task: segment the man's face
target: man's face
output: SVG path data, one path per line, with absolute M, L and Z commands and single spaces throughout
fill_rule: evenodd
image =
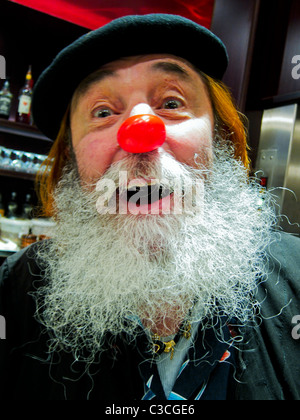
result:
M 83 181 L 92 182 L 100 178 L 110 166 L 126 157 L 128 153 L 121 149 L 117 141 L 117 134 L 120 127 L 125 120 L 132 115 L 145 114 L 152 114 L 161 118 L 165 123 L 167 135 L 165 143 L 155 152 L 159 154 L 164 151 L 170 154 L 179 162 L 194 166 L 196 153 L 202 163 L 206 164 L 212 159 L 212 149 L 214 121 L 211 103 L 206 88 L 199 74 L 185 61 L 172 56 L 156 55 L 128 58 L 110 63 L 100 69 L 91 83 L 76 92 L 73 97 L 71 109 L 71 126 L 72 140 L 80 176 Z

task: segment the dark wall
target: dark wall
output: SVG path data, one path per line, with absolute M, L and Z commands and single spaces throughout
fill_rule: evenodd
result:
M 250 155 L 254 167 L 260 132 L 260 127 L 263 110 L 267 108 L 293 103 L 300 101 L 300 65 L 298 72 L 299 76 L 298 80 L 292 77 L 293 68 L 297 65 L 292 63 L 292 58 L 300 54 L 300 0 L 216 0 L 212 24 L 212 29 L 225 43 L 228 49 L 230 60 L 229 67 L 224 79 L 225 83 L 230 87 L 239 109 L 246 114 L 249 120 L 249 143 L 251 148 Z
M 288 21 L 288 25 L 284 53 L 282 62 L 280 78 L 278 91 L 278 95 L 283 96 L 293 95 L 299 99 L 300 97 L 300 22 L 300 0 L 294 0 L 291 5 Z
M 223 80 L 231 89 L 234 97 L 239 108 L 244 111 L 247 95 L 248 87 L 253 51 L 256 28 L 259 12 L 260 0 L 216 0 L 215 5 L 211 29 L 216 35 L 220 37 L 225 44 L 227 48 L 229 56 L 229 65 Z

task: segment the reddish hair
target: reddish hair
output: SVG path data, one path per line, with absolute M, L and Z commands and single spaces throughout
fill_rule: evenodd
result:
M 52 146 L 48 155 L 44 162 L 42 164 L 36 178 L 36 190 L 41 206 L 40 212 L 42 216 L 49 217 L 53 217 L 55 214 L 53 199 L 53 192 L 62 175 L 62 171 L 69 159 L 70 153 L 69 115 L 69 106 L 61 123 L 60 129 L 56 139 Z
M 241 161 L 248 170 L 250 163 L 247 151 L 247 132 L 245 125 L 246 118 L 236 108 L 229 90 L 222 82 L 217 81 L 206 75 L 201 74 L 207 87 L 214 110 L 217 129 L 221 136 L 231 142 L 234 147 L 235 154 L 235 158 Z M 70 158 L 70 150 L 71 144 L 69 124 L 69 106 L 61 123 L 60 130 L 47 158 L 41 167 L 36 180 L 37 191 L 41 204 L 41 214 L 49 218 L 55 216 L 55 212 L 53 200 L 53 192 L 62 175 L 62 172 L 67 162 Z
M 234 147 L 234 155 L 236 159 L 241 161 L 248 170 L 250 167 L 250 162 L 248 154 L 247 135 L 246 123 L 247 119 L 243 114 L 238 111 L 235 105 L 230 91 L 224 83 L 217 81 L 206 75 L 202 74 L 209 93 L 214 110 L 217 130 L 221 136 L 231 142 Z

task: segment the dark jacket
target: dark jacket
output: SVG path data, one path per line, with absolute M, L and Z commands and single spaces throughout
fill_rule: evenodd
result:
M 63 351 L 52 354 L 48 352 L 48 335 L 34 318 L 35 304 L 30 292 L 41 283 L 40 270 L 34 259 L 35 248 L 38 243 L 16 254 L 6 260 L 0 270 L 0 315 L 6 319 L 6 339 L 0 340 L 0 400 L 29 400 L 92 399 L 108 401 L 125 401 L 141 400 L 145 392 L 141 369 L 144 360 L 140 349 L 144 345 L 142 336 L 136 345 L 125 344 L 121 336 L 115 343 L 112 351 L 107 351 L 85 372 L 86 365 L 79 362 L 74 362 L 72 355 Z M 257 325 L 241 329 L 243 340 L 235 354 L 235 367 L 226 390 L 226 399 L 233 400 L 300 400 L 300 325 L 298 314 L 300 317 L 300 239 L 281 233 L 280 238 L 271 246 L 270 253 L 271 257 L 270 264 L 271 273 L 267 281 L 258 287 L 258 300 L 263 302 L 261 309 L 261 320 Z

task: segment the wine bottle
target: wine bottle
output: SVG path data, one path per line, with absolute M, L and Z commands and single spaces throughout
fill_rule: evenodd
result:
M 17 217 L 17 210 L 18 206 L 16 198 L 17 196 L 16 192 L 12 192 L 11 195 L 10 201 L 8 203 L 7 208 L 8 206 L 7 213 L 7 218 L 14 219 L 18 218 Z
M 25 83 L 24 87 L 20 90 L 19 98 L 19 102 L 16 119 L 17 122 L 21 122 L 26 124 L 30 124 L 31 122 L 31 109 L 32 93 L 33 83 L 31 70 L 31 66 L 29 66 L 29 68 L 25 78 Z
M 0 92 L 0 117 L 3 118 L 8 119 L 10 114 L 11 105 L 13 96 L 11 92 L 10 91 L 10 85 L 8 80 L 7 79 L 4 83 L 2 90 Z

